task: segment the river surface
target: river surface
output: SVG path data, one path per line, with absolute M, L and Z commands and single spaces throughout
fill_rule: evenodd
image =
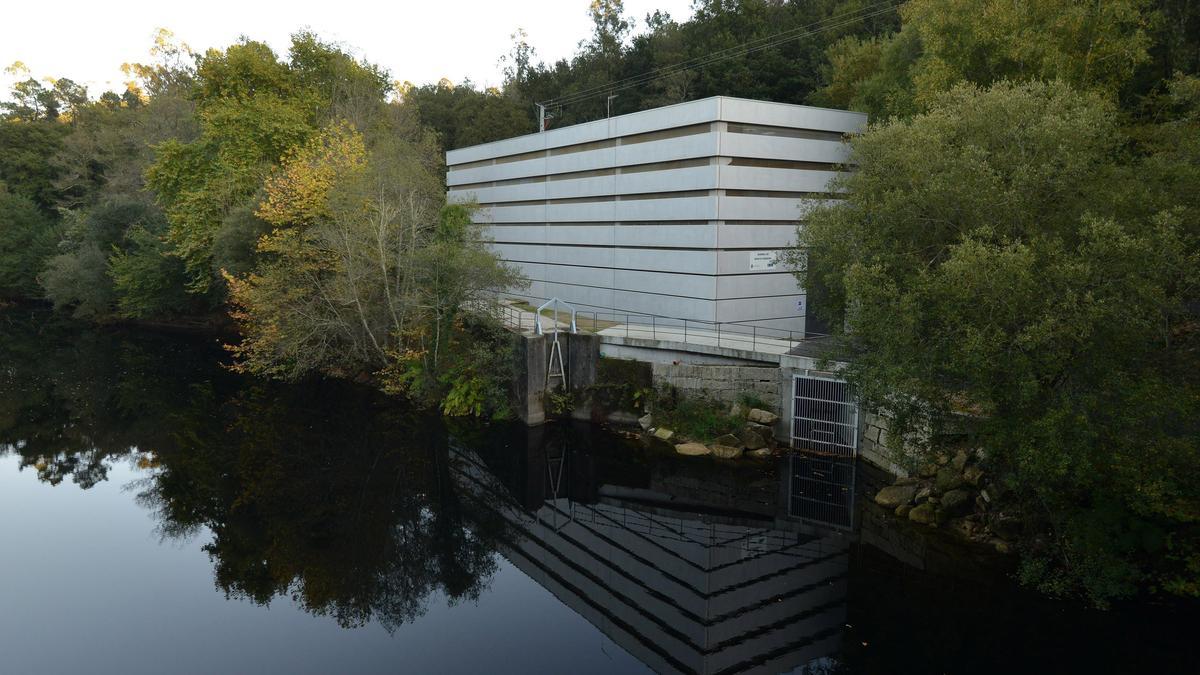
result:
M 881 479 L 866 466 L 824 464 L 804 457 L 737 463 L 658 455 L 594 427 L 473 424 L 432 419 L 355 384 L 317 379 L 289 386 L 231 374 L 217 339 L 141 330 L 86 328 L 25 309 L 0 310 L 0 673 L 498 673 L 775 672 L 826 673 L 1197 673 L 1196 617 L 1176 608 L 1140 605 L 1102 613 L 1034 597 L 1015 586 L 1006 563 L 890 521 L 861 496 Z

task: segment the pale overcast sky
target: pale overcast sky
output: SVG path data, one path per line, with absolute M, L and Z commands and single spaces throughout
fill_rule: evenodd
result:
M 68 77 L 87 86 L 93 97 L 107 89 L 123 89 L 120 65 L 125 62 L 145 62 L 157 27 L 167 28 L 196 51 L 229 45 L 242 35 L 267 42 L 282 55 L 286 50 L 290 33 L 308 27 L 327 40 L 342 43 L 358 55 L 389 70 L 394 79 L 425 83 L 445 77 L 457 82 L 467 77 L 481 85 L 500 84 L 499 57 L 510 50 L 510 36 L 518 27 L 524 28 L 540 59 L 548 63 L 573 53 L 579 41 L 589 36 L 588 0 L 433 0 L 383 3 L 316 1 L 207 0 L 202 2 L 172 2 L 168 0 L 60 0 L 52 1 L 7 3 L 0 27 L 0 70 L 19 60 L 26 64 L 34 77 Z M 661 8 L 680 21 L 690 17 L 690 0 L 625 0 L 626 13 L 636 20 L 638 32 L 644 28 L 644 15 Z M 13 78 L 0 72 L 0 97 L 6 97 Z

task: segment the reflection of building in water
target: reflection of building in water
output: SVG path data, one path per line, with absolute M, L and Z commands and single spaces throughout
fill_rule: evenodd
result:
M 679 500 L 652 489 L 596 481 L 591 456 L 530 447 L 517 472 L 493 471 L 476 452 L 452 444 L 456 458 L 452 472 L 464 491 L 504 518 L 514 531 L 505 552 L 510 561 L 636 657 L 659 672 L 777 672 L 793 669 L 836 652 L 846 614 L 847 537 L 819 532 L 797 520 L 763 514 L 705 512 L 703 505 Z

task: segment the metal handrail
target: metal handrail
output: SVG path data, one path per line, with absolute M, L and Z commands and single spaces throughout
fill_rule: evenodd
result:
M 579 324 L 586 328 L 590 319 L 591 330 L 598 332 L 605 329 L 599 327 L 600 322 L 610 320 L 614 323 L 622 323 L 625 337 L 636 337 L 635 332 L 648 333 L 651 339 L 678 337 L 682 334 L 682 342 L 690 342 L 690 338 L 702 337 L 696 331 L 708 331 L 718 346 L 726 346 L 757 349 L 760 339 L 764 341 L 770 340 L 784 342 L 792 346 L 804 341 L 810 337 L 799 331 L 757 325 L 751 321 L 720 322 L 628 312 L 607 312 L 592 310 L 580 310 L 579 315 Z
M 570 310 L 571 318 L 571 334 L 578 333 L 576 319 L 577 311 L 573 306 L 556 297 L 548 300 L 537 308 L 535 313 L 536 327 L 536 333 L 540 335 L 543 334 L 541 318 L 543 311 L 548 307 L 553 305 L 554 311 L 554 332 L 558 333 L 558 323 L 559 305 L 563 305 Z
M 590 331 L 600 333 L 600 322 L 611 322 L 629 338 L 638 337 L 639 332 L 653 339 L 678 340 L 688 344 L 698 337 L 711 339 L 719 346 L 757 350 L 760 340 L 766 345 L 771 341 L 795 345 L 820 336 L 792 330 L 759 325 L 752 320 L 719 322 L 642 313 L 592 310 L 577 310 L 569 304 L 557 299 L 551 299 L 540 306 L 533 312 L 526 312 L 501 302 L 495 303 L 501 310 L 500 318 L 504 324 L 520 331 L 531 329 L 542 334 L 541 312 L 553 304 L 556 330 L 558 325 L 558 302 L 571 310 L 571 332 L 578 332 L 581 327 L 588 328 L 590 318 Z M 528 321 L 524 320 L 526 314 L 531 314 Z

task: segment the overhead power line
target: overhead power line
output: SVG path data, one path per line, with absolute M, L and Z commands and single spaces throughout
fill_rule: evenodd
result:
M 594 87 L 560 97 L 543 101 L 538 104 L 545 107 L 569 105 L 601 95 L 605 95 L 635 87 L 664 77 L 766 49 L 788 42 L 812 36 L 847 26 L 857 22 L 887 13 L 895 9 L 898 3 L 891 0 L 881 2 L 792 29 L 746 42 L 693 59 L 614 82 Z

